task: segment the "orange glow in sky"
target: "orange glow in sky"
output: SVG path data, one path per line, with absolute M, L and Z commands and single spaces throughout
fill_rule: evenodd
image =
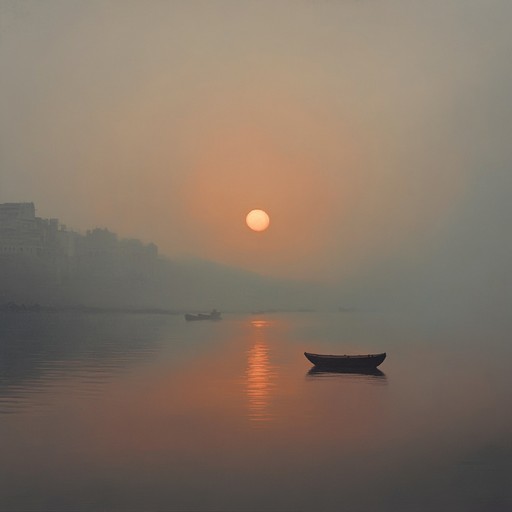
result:
M 75 16 L 74 7 L 49 12 L 45 2 L 30 3 L 31 16 L 22 17 L 8 9 L 2 43 L 3 92 L 10 100 L 2 117 L 3 141 L 0 201 L 34 200 L 42 217 L 57 217 L 71 229 L 84 230 L 103 226 L 124 237 L 156 243 L 161 254 L 172 259 L 191 256 L 279 278 L 340 280 L 366 274 L 384 258 L 422 259 L 442 241 L 441 235 L 463 214 L 473 178 L 468 147 L 478 147 L 482 138 L 458 124 L 468 112 L 467 105 L 482 106 L 483 126 L 487 126 L 486 100 L 474 103 L 481 74 L 470 57 L 466 61 L 458 54 L 451 29 L 442 36 L 436 24 L 431 45 L 414 39 L 405 46 L 399 34 L 376 22 L 365 3 L 328 2 L 321 10 L 302 2 L 291 22 L 286 3 L 225 3 L 233 8 L 230 16 L 225 16 L 221 1 L 208 3 L 208 10 L 193 2 L 162 2 L 151 8 L 135 2 L 123 16 L 101 2 L 80 2 L 85 16 Z M 252 207 L 261 207 L 272 213 L 272 229 L 257 237 L 242 221 Z M 134 23 L 148 36 L 144 46 L 131 36 Z M 454 113 L 442 134 L 438 122 L 452 108 Z M 459 95 L 461 84 L 474 84 L 475 92 Z M 497 134 L 484 140 L 501 140 L 503 130 L 496 125 Z M 37 33 L 55 34 L 40 44 Z M 354 15 L 366 30 L 354 30 Z M 429 71 L 439 56 L 438 75 Z M 487 162 L 489 146 L 484 143 L 482 158 Z M 384 49 L 367 36 L 373 33 Z M 417 22 L 423 24 L 426 17 L 418 14 Z M 476 41 L 472 52 L 482 51 Z

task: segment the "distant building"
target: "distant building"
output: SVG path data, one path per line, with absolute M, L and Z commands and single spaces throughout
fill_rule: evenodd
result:
M 41 227 L 36 218 L 34 203 L 5 203 L 0 205 L 0 255 L 40 255 L 43 249 L 44 237 Z
M 144 244 L 138 240 L 119 240 L 116 234 L 106 229 L 96 229 L 88 231 L 85 236 L 69 230 L 55 218 L 46 219 L 37 217 L 34 203 L 0 203 L 0 260 L 18 265 L 18 269 L 23 268 L 27 271 L 39 270 L 56 282 L 77 275 L 106 275 L 119 276 L 134 275 L 143 276 L 149 274 L 158 255 L 158 248 L 153 244 Z

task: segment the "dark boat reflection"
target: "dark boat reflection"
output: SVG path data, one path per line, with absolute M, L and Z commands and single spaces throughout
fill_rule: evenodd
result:
M 372 379 L 379 380 L 383 382 L 387 380 L 385 373 L 378 369 L 374 368 L 368 368 L 352 369 L 348 368 L 344 369 L 338 368 L 327 368 L 314 366 L 307 372 L 306 376 L 309 378 L 318 378 L 339 377 L 348 376 L 354 378 Z

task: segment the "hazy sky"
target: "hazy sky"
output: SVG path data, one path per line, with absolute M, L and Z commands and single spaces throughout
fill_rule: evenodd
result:
M 97 226 L 156 243 L 163 254 L 198 256 L 276 276 L 333 279 L 345 279 L 397 269 L 452 269 L 463 259 L 471 275 L 490 272 L 493 280 L 507 279 L 511 246 L 512 136 L 512 4 L 509 0 L 355 1 L 144 1 L 0 0 L 0 102 L 0 201 L 35 201 L 40 216 L 58 218 L 70 227 L 81 230 Z M 252 234 L 244 224 L 245 214 L 254 207 L 269 211 L 272 226 L 266 233 Z

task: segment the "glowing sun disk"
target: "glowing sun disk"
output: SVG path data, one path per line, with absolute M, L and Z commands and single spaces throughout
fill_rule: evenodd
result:
M 246 223 L 248 227 L 254 231 L 260 232 L 266 230 L 270 223 L 270 219 L 268 215 L 265 211 L 258 209 L 254 209 L 249 212 L 246 217 Z

